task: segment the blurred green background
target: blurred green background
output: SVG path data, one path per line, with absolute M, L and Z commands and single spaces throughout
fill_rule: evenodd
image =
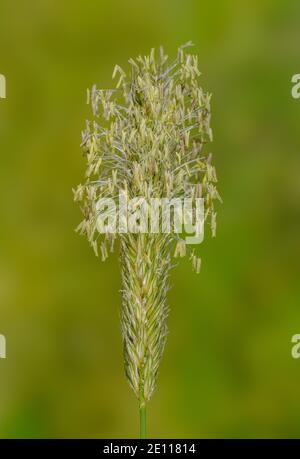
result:
M 202 246 L 203 264 L 200 276 L 192 273 L 189 261 L 182 261 L 172 275 L 170 330 L 169 339 L 161 367 L 158 388 L 149 409 L 149 434 L 153 437 L 300 437 L 300 361 L 291 358 L 291 335 L 300 332 L 299 276 L 300 244 L 300 179 L 300 102 L 291 98 L 291 75 L 300 72 L 300 4 L 298 0 L 205 1 L 187 0 L 128 0 L 19 1 L 2 0 L 0 7 L 0 70 L 7 78 L 7 100 L 0 100 L 0 242 L 0 330 L 7 338 L 7 360 L 0 360 L 0 437 L 134 437 L 138 435 L 138 413 L 136 401 L 124 377 L 118 310 L 120 302 L 120 277 L 116 253 L 104 265 L 95 256 L 85 240 L 73 232 L 82 217 L 70 190 L 83 179 L 84 163 L 79 147 L 81 130 L 90 114 L 86 101 L 86 88 L 95 83 L 101 87 L 110 87 L 113 65 L 118 63 L 126 69 L 127 59 L 163 44 L 171 58 L 180 44 L 192 39 L 199 57 L 203 86 L 213 94 L 212 123 L 215 141 L 209 148 L 214 154 L 224 204 L 218 208 L 218 234 L 215 241 L 208 236 Z

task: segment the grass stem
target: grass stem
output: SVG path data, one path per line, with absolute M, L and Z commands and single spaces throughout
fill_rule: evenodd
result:
M 140 413 L 140 437 L 141 439 L 145 439 L 146 437 L 146 406 L 145 404 L 141 404 L 140 407 L 139 411 Z

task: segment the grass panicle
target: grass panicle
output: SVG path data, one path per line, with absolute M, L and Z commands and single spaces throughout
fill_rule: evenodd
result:
M 167 296 L 172 255 L 183 256 L 188 253 L 195 271 L 199 272 L 201 261 L 196 249 L 189 250 L 183 237 L 175 233 L 144 234 L 140 233 L 120 234 L 109 232 L 100 235 L 97 229 L 97 201 L 101 198 L 115 198 L 121 192 L 129 199 L 136 197 L 155 198 L 188 198 L 203 197 L 205 207 L 205 217 L 214 237 L 216 229 L 216 214 L 213 201 L 220 199 L 216 186 L 217 179 L 210 152 L 203 151 L 206 144 L 212 141 L 212 131 L 210 127 L 210 107 L 211 95 L 203 90 L 199 83 L 198 57 L 186 52 L 189 43 L 179 48 L 176 59 L 171 63 L 161 47 L 157 57 L 153 48 L 148 56 L 141 56 L 129 60 L 129 69 L 126 73 L 120 66 L 116 66 L 113 73 L 116 84 L 114 89 L 98 89 L 95 85 L 88 92 L 88 103 L 92 106 L 93 119 L 87 122 L 82 135 L 82 149 L 87 161 L 85 181 L 74 192 L 75 200 L 79 202 L 84 218 L 77 229 L 80 234 L 86 235 L 93 250 L 104 260 L 113 249 L 116 237 L 120 239 L 120 258 L 122 285 L 121 323 L 124 349 L 125 370 L 129 383 L 139 401 L 144 420 L 146 405 L 155 390 L 158 371 L 167 336 Z

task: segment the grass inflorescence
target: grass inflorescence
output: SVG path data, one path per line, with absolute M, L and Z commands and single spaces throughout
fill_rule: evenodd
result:
M 75 191 L 75 200 L 79 201 L 84 217 L 77 230 L 86 236 L 95 253 L 105 260 L 114 247 L 115 238 L 120 238 L 120 258 L 122 285 L 121 321 L 126 375 L 131 386 L 138 399 L 142 410 L 150 399 L 155 389 L 159 365 L 165 345 L 167 333 L 166 319 L 168 314 L 167 297 L 171 264 L 171 255 L 184 256 L 187 252 L 197 273 L 200 269 L 200 258 L 195 249 L 190 250 L 185 241 L 179 234 L 106 233 L 101 235 L 97 230 L 97 203 L 100 198 L 107 197 L 115 198 L 121 191 L 126 197 L 165 198 L 200 197 L 204 199 L 205 219 L 209 224 L 214 236 L 216 228 L 216 214 L 213 202 L 220 197 L 216 188 L 216 175 L 210 152 L 203 152 L 205 144 L 212 142 L 212 131 L 210 125 L 210 103 L 211 95 L 203 90 L 199 83 L 198 57 L 185 52 L 189 43 L 179 48 L 176 59 L 171 63 L 161 47 L 157 59 L 153 48 L 150 55 L 129 60 L 130 70 L 126 73 L 119 65 L 114 68 L 113 78 L 117 78 L 116 88 L 110 90 L 98 89 L 95 85 L 88 93 L 88 103 L 92 105 L 93 119 L 87 122 L 82 137 L 82 149 L 87 159 L 86 178 L 84 183 L 79 185 Z

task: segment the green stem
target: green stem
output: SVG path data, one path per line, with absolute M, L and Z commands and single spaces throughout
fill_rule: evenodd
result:
M 145 404 L 141 404 L 139 409 L 140 415 L 140 438 L 146 438 L 146 406 Z

